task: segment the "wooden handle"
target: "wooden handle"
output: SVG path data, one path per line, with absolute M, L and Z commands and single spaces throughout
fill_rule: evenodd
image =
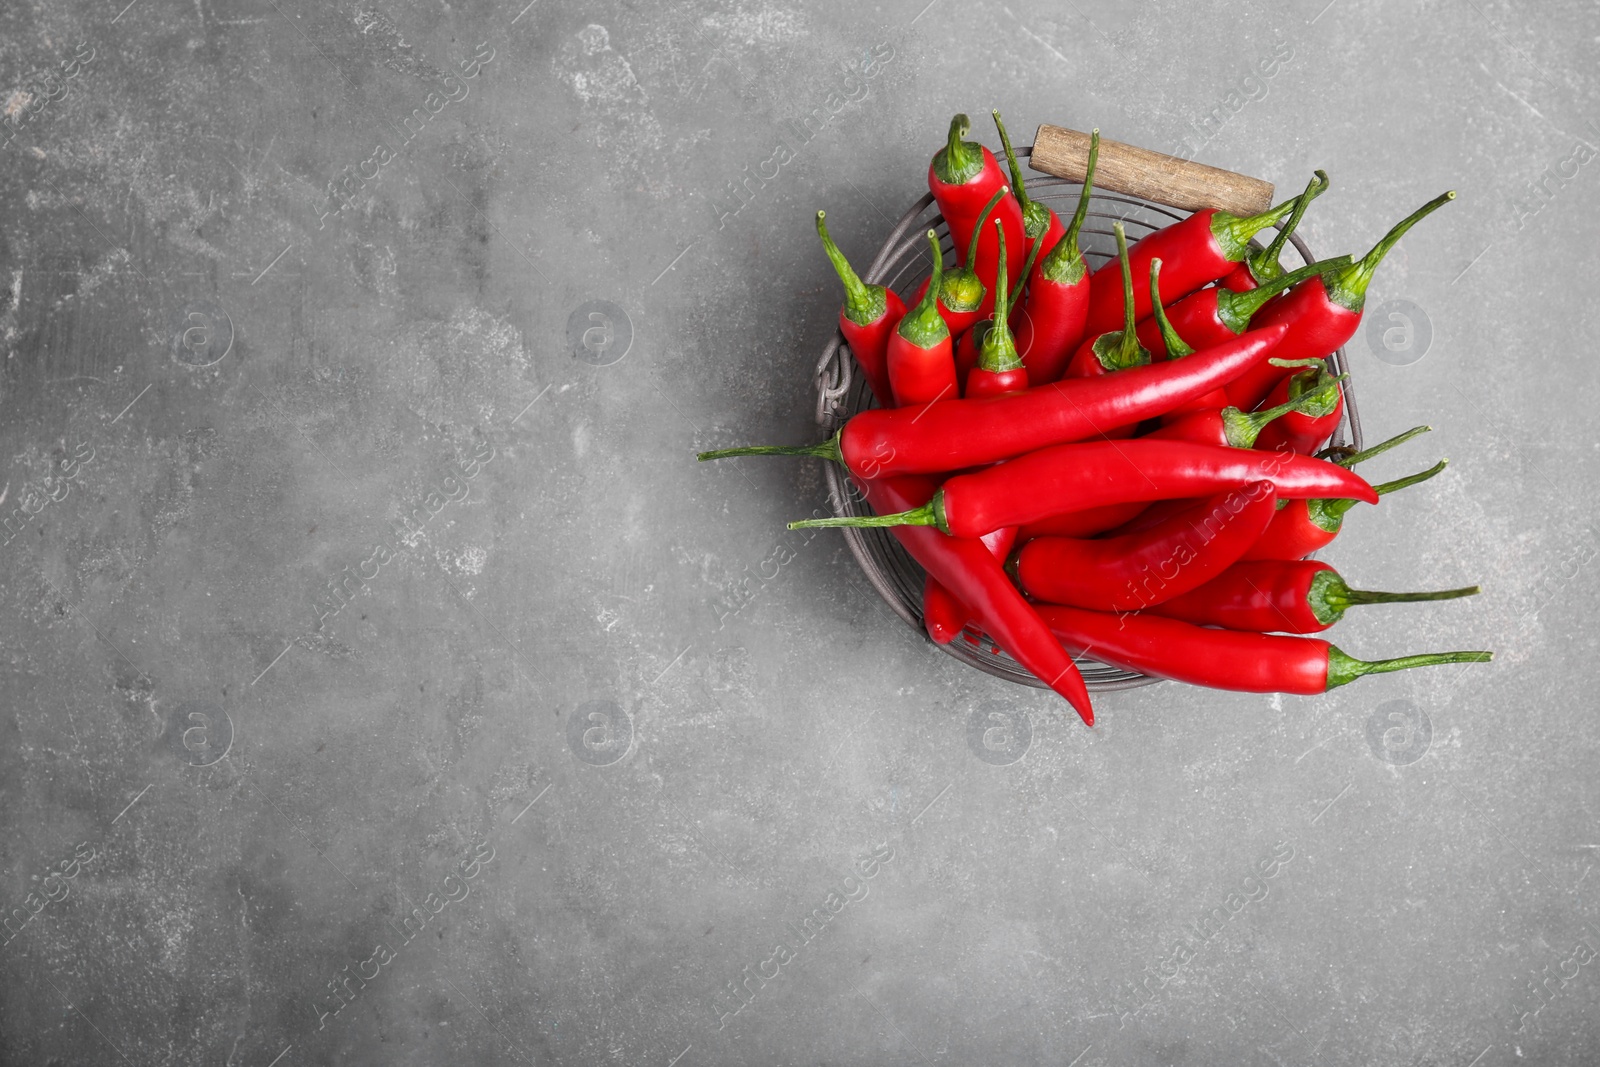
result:
M 1101 138 L 1094 182 L 1096 189 L 1136 196 L 1189 212 L 1213 207 L 1240 216 L 1256 215 L 1273 205 L 1274 184 L 1139 147 Z M 1076 183 L 1084 180 L 1090 141 L 1089 134 L 1045 123 L 1038 128 L 1029 163 L 1031 168 Z

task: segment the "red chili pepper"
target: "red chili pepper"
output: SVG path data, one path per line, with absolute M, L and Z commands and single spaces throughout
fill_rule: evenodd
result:
M 867 285 L 862 282 L 829 235 L 825 222 L 825 211 L 818 210 L 816 218 L 816 228 L 828 256 L 845 287 L 846 299 L 839 313 L 839 326 L 851 351 L 862 370 L 880 406 L 889 406 L 893 404 L 886 364 L 886 352 L 890 337 L 905 313 L 905 306 L 898 294 L 880 285 Z
M 886 362 L 895 406 L 920 405 L 958 396 L 950 332 L 937 310 L 935 297 L 942 272 L 942 256 L 935 232 L 929 229 L 927 236 L 934 262 L 932 277 L 933 285 L 918 304 L 904 316 L 889 341 Z
M 971 620 L 972 614 L 960 601 L 932 576 L 927 575 L 924 587 L 924 627 L 930 638 L 937 644 L 947 644 L 964 629 Z M 997 559 L 1003 562 L 1007 559 L 1016 539 L 1016 530 L 1011 528 L 993 532 L 980 539 Z
M 992 116 L 1000 136 L 1011 180 L 1011 188 L 1017 198 L 1022 212 L 1029 256 L 1047 255 L 1066 234 L 1066 228 L 1056 213 L 1045 204 L 1031 199 L 1027 193 L 1024 176 L 998 108 L 991 111 Z M 1026 279 L 1028 270 L 1024 267 L 1019 276 Z M 1013 272 L 1012 277 L 1020 277 Z
M 1127 670 L 1212 688 L 1249 692 L 1280 692 L 1305 695 L 1319 694 L 1364 676 L 1423 666 L 1490 661 L 1493 653 L 1483 651 L 1436 653 L 1376 661 L 1357 660 L 1325 640 L 1310 637 L 1275 635 L 1203 628 L 1179 620 L 1135 613 L 1114 614 L 1043 604 L 1037 611 L 1069 650 Z
M 922 407 L 866 410 L 857 414 L 833 437 L 815 445 L 741 447 L 699 453 L 701 461 L 738 456 L 769 455 L 810 456 L 842 463 L 853 473 L 866 478 L 896 474 L 941 473 L 990 464 L 1062 442 L 1101 436 L 1104 431 L 1155 416 L 1190 398 L 1207 393 L 1273 350 L 1284 328 L 1252 331 L 1231 342 L 1181 360 L 1128 370 L 1113 376 L 1056 383 L 1001 397 L 942 401 Z M 1072 503 L 1044 514 L 1090 506 Z
M 1238 265 L 1217 283 L 1220 287 L 1241 293 L 1266 285 L 1282 277 L 1285 271 L 1280 262 L 1281 253 L 1311 202 L 1329 187 L 1329 178 L 1323 170 L 1317 170 L 1299 199 L 1293 211 L 1269 246 L 1260 252 L 1248 253 Z
M 1036 387 L 1058 380 L 1083 336 L 1090 293 L 1090 273 L 1079 248 L 1078 237 L 1089 207 L 1099 146 L 1099 130 L 1092 131 L 1084 181 L 1075 213 L 1063 236 L 1038 263 L 1029 276 L 1029 283 L 1015 326 L 1016 346 L 1028 369 L 1030 385 Z
M 1117 244 L 1123 294 L 1124 321 L 1121 328 L 1091 335 L 1082 342 L 1068 364 L 1064 379 L 1094 377 L 1151 363 L 1151 352 L 1140 342 L 1134 317 L 1133 280 L 1123 224 L 1119 219 L 1113 226 Z M 1146 272 L 1153 285 L 1159 284 L 1159 261 L 1153 261 Z M 1098 271 L 1094 277 L 1098 279 L 1102 276 Z
M 1054 536 L 1071 537 L 1089 537 L 1117 529 L 1146 510 L 1151 506 L 1142 501 L 1132 501 L 1061 513 L 1018 528 L 1017 543 L 1024 543 L 1036 537 Z
M 1372 487 L 1348 469 L 1311 457 L 1147 439 L 1083 442 L 1044 448 L 976 472 L 948 478 L 925 506 L 894 515 L 813 519 L 790 524 L 790 528 L 857 526 L 892 527 L 903 525 L 933 526 L 956 537 L 977 537 L 1006 526 L 1020 526 L 1069 510 L 1130 501 L 1203 496 L 1260 481 L 1271 482 L 1279 498 L 1347 497 L 1376 502 Z
M 1173 440 L 1224 447 L 1247 448 L 1260 447 L 1260 440 L 1266 431 L 1279 420 L 1311 404 L 1316 398 L 1315 394 L 1293 398 L 1257 412 L 1245 412 L 1233 407 L 1188 412 L 1143 436 L 1152 439 Z
M 1259 215 L 1243 218 L 1215 209 L 1204 209 L 1142 238 L 1130 249 L 1130 270 L 1139 279 L 1148 276 L 1151 259 L 1162 258 L 1168 270 L 1162 281 L 1160 302 L 1164 305 L 1226 275 L 1247 253 L 1252 236 L 1287 216 L 1299 202 L 1297 196 Z M 1088 337 L 1114 330 L 1124 317 L 1124 293 L 1117 285 L 1113 266 L 1109 263 L 1094 271 L 1086 329 Z M 1150 295 L 1141 289 L 1134 293 L 1136 321 L 1151 314 Z
M 1027 371 L 1015 347 L 1008 321 L 1011 306 L 1007 297 L 1008 278 L 1005 263 L 1005 236 L 1000 223 L 995 221 L 1001 252 L 1000 268 L 996 283 L 998 296 L 989 327 L 984 333 L 976 367 L 966 376 L 963 395 L 974 398 L 999 396 L 1024 390 L 1028 387 Z
M 1105 611 L 1144 609 L 1203 585 L 1229 568 L 1259 537 L 1274 514 L 1276 498 L 1270 482 L 1255 482 L 1217 495 L 1148 530 L 1099 540 L 1056 537 L 1037 538 L 1026 543 L 1016 556 L 1015 574 L 1023 591 L 1037 600 Z
M 1352 589 L 1330 565 L 1314 560 L 1262 560 L 1236 563 L 1212 580 L 1149 609 L 1155 614 L 1203 626 L 1217 626 L 1232 630 L 1305 634 L 1321 632 L 1339 621 L 1349 607 L 1368 604 L 1435 601 L 1475 595 L 1482 590 L 1477 586 L 1430 592 L 1394 593 Z
M 1338 427 L 1344 411 L 1341 377 L 1330 374 L 1324 361 L 1314 359 L 1307 368 L 1282 380 L 1264 402 L 1268 405 L 1298 404 L 1293 409 L 1264 428 L 1254 446 L 1267 450 L 1289 450 L 1305 454 L 1315 453 Z
M 968 377 L 978 364 L 984 341 L 995 320 L 992 312 L 990 317 L 980 320 L 957 339 L 955 349 L 958 382 L 964 396 L 968 395 Z M 1017 312 L 1018 302 L 1033 264 L 1038 245 L 1037 243 L 1024 262 L 1022 273 L 1009 288 L 1005 306 L 1008 325 L 1014 329 L 1014 324 L 1021 318 Z M 997 287 L 1003 287 L 1006 283 L 1001 279 L 997 279 Z M 1015 352 L 1014 331 L 1010 347 Z M 1025 381 L 1019 388 L 1027 386 Z M 991 392 L 983 395 L 996 395 Z
M 1317 262 L 1288 273 L 1262 286 L 1238 293 L 1221 287 L 1204 287 L 1165 308 L 1153 305 L 1152 316 L 1139 323 L 1137 330 L 1141 343 L 1147 347 L 1155 358 L 1179 358 L 1183 349 L 1206 348 L 1225 341 L 1247 330 L 1254 316 L 1274 298 L 1300 282 L 1351 264 L 1351 258 L 1346 255 Z M 1160 326 L 1163 317 L 1182 342 L 1178 347 L 1171 347 L 1167 331 Z
M 1281 353 L 1287 358 L 1325 358 L 1354 336 L 1361 320 L 1366 292 L 1375 271 L 1385 256 L 1413 225 L 1456 196 L 1453 191 L 1442 194 L 1394 226 L 1364 257 L 1346 266 L 1298 284 L 1258 316 L 1258 325 L 1283 324 L 1290 328 Z M 1255 408 L 1285 374 L 1269 366 L 1260 366 L 1231 385 L 1227 391 L 1234 404 L 1246 409 Z
M 952 119 L 946 145 L 932 159 L 928 173 L 928 183 L 957 250 L 966 249 L 975 233 L 981 233 L 981 210 L 994 194 L 1006 187 L 1005 177 L 992 152 L 984 146 L 962 140 L 971 127 L 967 115 L 959 114 Z M 1012 251 L 1008 266 L 1014 278 L 1026 253 L 1027 241 L 1021 205 L 1012 197 L 1006 196 L 994 210 L 1003 223 Z M 983 312 L 992 304 L 992 292 L 998 251 L 993 239 L 979 240 L 975 255 L 966 261 L 966 265 L 973 267 L 988 290 Z
M 987 546 L 977 539 L 949 538 L 933 530 L 907 527 L 893 533 L 914 559 L 969 610 L 977 624 L 1025 668 L 1072 704 L 1087 725 L 1094 725 L 1090 699 L 1080 671 L 1012 583 L 1000 563 Z M 885 512 L 915 507 L 927 501 L 938 484 L 928 477 L 896 477 L 864 480 L 860 484 L 872 508 Z
M 990 305 L 989 290 L 972 265 L 985 222 L 1009 191 L 1003 186 L 993 196 L 980 214 L 978 227 L 973 233 L 966 255 L 966 261 L 945 272 L 937 289 L 938 299 L 937 308 L 953 338 L 963 335 L 985 316 Z M 913 304 L 920 303 L 929 289 L 931 277 L 921 283 L 913 294 Z
M 1240 558 L 1248 560 L 1275 559 L 1298 559 L 1333 542 L 1341 527 L 1344 515 L 1358 501 L 1342 497 L 1315 497 L 1291 501 L 1278 511 L 1257 543 Z M 1447 466 L 1448 460 L 1442 460 L 1427 471 L 1371 487 L 1378 497 L 1432 478 Z M 1279 452 L 1272 455 L 1284 456 L 1289 454 Z

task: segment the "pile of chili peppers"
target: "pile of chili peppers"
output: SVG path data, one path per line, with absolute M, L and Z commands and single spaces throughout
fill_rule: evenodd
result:
M 1001 117 L 993 113 L 1010 174 L 989 149 L 968 140 L 969 119 L 957 114 L 926 178 L 962 262 L 946 265 L 934 230 L 927 231 L 932 274 L 909 310 L 894 291 L 862 282 L 833 242 L 819 210 L 816 231 L 846 290 L 838 324 L 877 401 L 819 445 L 733 448 L 699 454 L 701 460 L 750 455 L 804 455 L 842 463 L 875 515 L 791 522 L 790 527 L 887 526 L 925 571 L 924 626 L 936 643 L 962 639 L 1007 652 L 1093 724 L 1091 701 L 1074 655 L 1161 678 L 1230 690 L 1316 694 L 1370 674 L 1418 666 L 1489 661 L 1490 652 L 1447 652 L 1364 662 L 1318 636 L 1354 605 L 1453 598 L 1477 593 L 1477 586 L 1418 594 L 1353 590 L 1331 566 L 1305 557 L 1334 540 L 1347 510 L 1438 474 L 1445 465 L 1374 486 L 1351 468 L 1427 430 L 1421 426 L 1366 450 L 1323 449 L 1344 414 L 1341 381 L 1326 360 L 1356 333 L 1373 271 L 1409 228 L 1455 196 L 1448 191 L 1400 221 L 1358 260 L 1345 255 L 1289 271 L 1278 256 L 1310 202 L 1329 185 L 1320 170 L 1300 195 L 1252 218 L 1204 209 L 1128 245 L 1117 222 L 1118 258 L 1091 271 L 1078 245 L 1093 186 L 1099 131 L 1093 133 L 1082 193 L 1068 222 L 1030 196 Z M 1275 224 L 1280 229 L 1265 249 L 1251 240 Z

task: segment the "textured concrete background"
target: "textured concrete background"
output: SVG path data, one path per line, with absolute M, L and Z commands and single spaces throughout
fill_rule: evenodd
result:
M 0 744 L 0 1061 L 36 1064 L 969 1063 L 1578 1064 L 1600 1059 L 1600 838 L 1594 709 L 1600 444 L 1594 434 L 1600 10 L 1586 2 L 1299 0 L 1287 4 L 713 3 L 229 0 L 23 0 L 0 7 L 0 290 L 4 744 Z M 1390 478 L 1452 456 L 1447 474 L 1352 518 L 1331 559 L 1369 588 L 1486 585 L 1474 601 L 1353 612 L 1337 639 L 1357 656 L 1491 646 L 1496 664 L 1368 679 L 1319 699 L 1230 696 L 1166 685 L 1103 697 L 1093 732 L 1039 693 L 996 682 L 937 653 L 875 601 L 838 538 L 782 529 L 823 502 L 814 462 L 694 463 L 698 448 L 814 438 L 808 376 L 839 298 L 809 221 L 824 206 L 847 252 L 863 261 L 911 198 L 951 113 L 999 105 L 1025 142 L 1047 120 L 1299 186 L 1317 165 L 1335 180 L 1304 225 L 1318 252 L 1361 251 L 1395 219 L 1446 187 L 1462 198 L 1409 237 L 1380 272 L 1368 306 L 1407 301 L 1349 348 L 1370 434 L 1438 427 L 1369 471 Z M 810 940 L 798 924 L 831 901 L 838 914 Z

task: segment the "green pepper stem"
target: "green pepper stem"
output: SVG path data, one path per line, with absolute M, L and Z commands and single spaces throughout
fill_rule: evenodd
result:
M 1442 458 L 1436 465 L 1422 472 L 1373 486 L 1374 492 L 1380 496 L 1429 480 L 1444 470 L 1450 461 L 1446 458 Z
M 1431 431 L 1432 427 L 1427 425 L 1419 425 L 1391 438 L 1363 450 L 1354 452 L 1334 460 L 1340 466 L 1349 467 L 1381 454 L 1426 432 Z M 1330 449 L 1318 454 L 1319 458 L 1333 458 L 1338 452 L 1334 449 Z
M 1367 289 L 1378 265 L 1399 240 L 1418 222 L 1445 204 L 1455 199 L 1457 194 L 1453 191 L 1449 191 L 1430 201 L 1398 223 L 1363 257 L 1347 267 L 1324 278 L 1324 284 L 1329 300 L 1353 312 L 1360 312 L 1363 308 Z
M 1040 241 L 1033 241 L 1023 265 L 1019 276 L 1012 285 L 1007 296 L 1007 307 L 1012 308 L 1018 307 L 1023 289 L 1029 279 L 1039 251 Z
M 834 517 L 796 521 L 788 524 L 788 529 L 825 528 L 884 528 L 900 526 L 933 526 L 948 534 L 943 508 L 943 491 L 941 488 L 927 504 L 907 511 L 885 515 Z
M 1427 602 L 1471 596 L 1481 592 L 1479 585 L 1441 591 L 1395 593 L 1352 589 L 1336 571 L 1326 569 L 1318 571 L 1312 579 L 1307 592 L 1307 603 L 1317 620 L 1325 626 L 1330 626 L 1339 621 L 1350 607 L 1362 605 L 1409 602 Z
M 816 214 L 816 229 L 823 243 L 825 251 L 846 290 L 845 314 L 852 322 L 864 327 L 876 321 L 884 315 L 887 307 L 886 292 L 882 286 L 867 286 L 858 276 L 829 234 L 825 221 L 825 211 L 819 210 Z
M 1316 170 L 1313 177 L 1300 197 L 1290 215 L 1272 242 L 1261 254 L 1245 259 L 1257 286 L 1266 284 L 1278 278 L 1284 273 L 1280 261 L 1281 253 L 1289 238 L 1297 227 L 1311 201 L 1328 189 L 1329 181 L 1326 171 Z
M 1099 131 L 1096 127 L 1092 132 L 1084 180 L 1076 209 L 1063 237 L 1047 256 L 1041 269 L 1042 278 L 1060 284 L 1074 284 L 1081 278 L 1087 269 L 1080 252 L 1078 239 L 1081 228 L 1086 218 L 1092 194 L 1094 173 L 1097 165 L 1099 142 Z
M 1153 258 L 1151 264 L 1150 287 L 1153 313 L 1169 359 L 1178 359 L 1192 354 L 1196 350 L 1180 337 L 1170 322 L 1160 299 L 1159 284 L 1159 274 L 1162 262 L 1159 258 Z
M 1342 255 L 1313 263 L 1282 275 L 1256 288 L 1242 292 L 1236 292 L 1220 287 L 1216 290 L 1218 320 L 1234 333 L 1241 334 L 1247 329 L 1251 319 L 1263 306 L 1280 293 L 1311 277 L 1328 273 L 1350 264 L 1351 256 Z
M 1225 407 L 1221 412 L 1226 439 L 1233 447 L 1252 448 L 1260 434 L 1269 423 L 1291 412 L 1305 411 L 1312 402 L 1315 393 L 1308 393 L 1291 399 L 1272 408 L 1254 412 L 1245 412 L 1234 406 Z M 1342 381 L 1346 376 L 1341 376 L 1334 381 Z
M 1120 219 L 1114 225 L 1122 276 L 1125 306 L 1124 313 L 1124 326 L 1122 330 L 1106 333 L 1095 339 L 1091 347 L 1103 367 L 1108 370 L 1124 369 L 1150 363 L 1150 353 L 1139 341 L 1137 336 L 1133 284 L 1124 228 Z
M 979 307 L 987 291 L 974 268 L 979 238 L 993 210 L 1010 189 L 1003 185 L 988 201 L 975 226 L 967 248 L 965 261 L 944 275 L 940 295 L 946 309 L 957 312 L 971 312 Z
M 1481 593 L 1481 586 L 1472 586 L 1446 590 L 1402 593 L 1347 589 L 1344 598 L 1350 606 L 1387 603 L 1426 602 L 1460 598 Z
M 1243 261 L 1249 250 L 1249 242 L 1260 231 L 1279 222 L 1292 213 L 1301 198 L 1296 196 L 1262 213 L 1252 216 L 1242 217 L 1220 210 L 1214 212 L 1210 221 L 1210 229 L 1224 258 L 1234 262 Z
M 999 110 L 992 109 L 992 116 L 1001 138 L 1004 152 L 1012 179 L 1012 187 L 1022 208 L 1026 235 L 1030 241 L 1036 241 L 1048 232 L 1053 211 L 1045 205 L 1029 198 L 1026 190 L 1024 177 Z
M 1423 654 L 1376 661 L 1364 661 L 1353 658 L 1335 646 L 1328 645 L 1328 671 L 1326 688 L 1331 690 L 1365 675 L 1387 673 L 1416 667 L 1462 663 L 1491 662 L 1494 653 L 1487 651 L 1466 651 Z
M 981 147 L 963 139 L 970 129 L 970 120 L 966 114 L 956 114 L 951 121 L 947 137 L 947 145 L 939 150 L 933 158 L 934 175 L 942 182 L 948 185 L 960 185 L 969 182 L 981 172 L 985 163 Z
M 1336 532 L 1339 528 L 1343 515 L 1360 501 L 1350 498 L 1333 499 L 1313 499 L 1306 503 L 1314 522 L 1329 532 Z M 1374 492 L 1380 497 L 1401 489 L 1429 480 L 1444 470 L 1448 464 L 1448 459 L 1441 459 L 1436 465 L 1425 471 L 1373 486 Z
M 928 286 L 921 300 L 902 320 L 897 329 L 900 336 L 920 348 L 930 348 L 949 335 L 948 328 L 937 306 L 943 275 L 942 252 L 935 230 L 929 229 L 926 234 L 933 260 L 933 267 Z
M 1001 200 L 1009 191 L 1011 187 L 1003 185 L 1000 189 L 996 191 L 987 203 L 979 217 L 969 241 L 964 267 L 969 270 L 974 268 L 979 241 L 984 225 L 989 219 L 990 215 Z
M 994 223 L 998 234 L 999 258 L 996 281 L 996 302 L 993 310 L 990 327 L 982 338 L 977 366 L 984 371 L 999 372 L 1022 369 L 1024 364 L 1018 353 L 1008 324 L 1009 298 L 1006 259 L 1006 239 L 1002 221 L 997 219 Z
M 843 464 L 839 433 L 827 440 L 818 444 L 805 446 L 750 446 L 700 452 L 696 457 L 701 461 L 746 456 L 780 455 L 785 456 L 804 456 L 826 459 Z

